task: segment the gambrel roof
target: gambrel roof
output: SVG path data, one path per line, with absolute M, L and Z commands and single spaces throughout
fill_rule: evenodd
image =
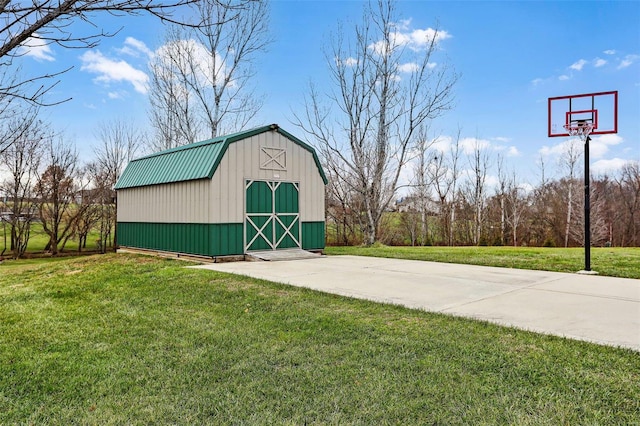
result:
M 317 155 L 313 148 L 282 129 L 276 124 L 270 125 L 232 134 L 163 151 L 133 160 L 127 166 L 115 186 L 115 190 L 138 187 L 203 179 L 211 179 L 227 150 L 229 144 L 269 131 L 273 131 L 278 133 L 300 146 L 312 154 L 319 173 L 326 185 L 327 180 Z

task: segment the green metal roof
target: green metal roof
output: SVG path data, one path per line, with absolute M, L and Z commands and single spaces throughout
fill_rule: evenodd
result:
M 160 152 L 133 160 L 128 164 L 115 186 L 115 189 L 120 189 L 203 179 L 211 179 L 226 151 L 229 144 L 247 138 L 269 131 L 276 131 L 302 147 L 312 153 L 315 162 L 319 172 L 325 184 L 327 180 L 316 153 L 313 148 L 282 129 L 276 124 L 265 126 L 171 149 Z

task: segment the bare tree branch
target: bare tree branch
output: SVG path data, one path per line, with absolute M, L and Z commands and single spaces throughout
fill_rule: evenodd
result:
M 150 117 L 160 139 L 153 142 L 164 141 L 165 148 L 192 142 L 199 138 L 212 138 L 222 133 L 243 130 L 262 106 L 262 101 L 256 97 L 250 84 L 255 74 L 254 66 L 257 55 L 265 50 L 270 41 L 268 34 L 268 4 L 266 0 L 232 0 L 223 5 L 214 0 L 204 0 L 198 3 L 197 13 L 204 25 L 197 28 L 172 27 L 168 31 L 165 44 L 151 66 L 152 80 L 150 95 L 152 106 Z
M 7 67 L 12 65 L 14 59 L 24 55 L 30 41 L 35 41 L 39 46 L 56 45 L 66 48 L 76 48 L 83 49 L 96 47 L 103 38 L 115 35 L 121 28 L 111 31 L 103 29 L 97 22 L 97 17 L 102 14 L 138 16 L 144 14 L 154 16 L 165 22 L 193 28 L 204 28 L 217 25 L 222 22 L 195 20 L 187 20 L 176 18 L 176 11 L 182 8 L 201 4 L 200 0 L 34 0 L 26 2 L 19 1 L 1 0 L 0 5 L 0 65 Z M 56 104 L 64 101 L 44 102 L 42 98 L 56 83 L 46 84 L 27 90 L 29 84 L 38 81 L 52 81 L 69 69 L 49 74 L 27 76 L 24 81 L 18 81 L 11 85 L 0 85 L 0 94 L 7 96 L 15 96 L 28 101 L 42 105 Z M 246 5 L 233 4 L 224 0 L 207 0 L 230 12 L 229 15 L 239 14 Z M 82 33 L 75 25 L 79 22 L 84 22 L 89 29 Z M 246 0 L 251 3 L 256 0 Z
M 447 66 L 434 67 L 431 59 L 438 49 L 439 31 L 432 31 L 418 48 L 409 48 L 398 35 L 397 18 L 393 0 L 380 0 L 365 9 L 361 25 L 355 26 L 351 44 L 343 38 L 342 29 L 333 38 L 325 56 L 335 89 L 323 99 L 313 88 L 308 96 L 304 114 L 294 113 L 295 123 L 321 146 L 321 152 L 342 163 L 341 169 L 349 173 L 336 176 L 352 188 L 355 200 L 364 206 L 366 243 L 371 244 L 377 240 L 380 221 L 384 212 L 397 194 L 398 184 L 402 170 L 411 157 L 409 151 L 417 138 L 417 130 L 449 109 L 453 100 L 453 88 L 459 77 Z

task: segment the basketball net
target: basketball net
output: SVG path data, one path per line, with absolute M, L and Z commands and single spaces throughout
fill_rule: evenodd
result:
M 570 136 L 578 136 L 583 143 L 588 137 L 593 130 L 594 126 L 591 122 L 581 120 L 579 121 L 570 123 L 563 126 L 566 129 Z

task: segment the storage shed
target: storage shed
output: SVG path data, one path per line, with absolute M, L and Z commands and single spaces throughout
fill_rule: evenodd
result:
M 266 126 L 160 152 L 131 161 L 116 184 L 117 198 L 117 242 L 119 246 L 214 257 L 245 254 L 252 251 L 276 250 L 294 248 L 317 251 L 324 249 L 325 237 L 324 188 L 327 180 L 314 148 L 275 125 Z

